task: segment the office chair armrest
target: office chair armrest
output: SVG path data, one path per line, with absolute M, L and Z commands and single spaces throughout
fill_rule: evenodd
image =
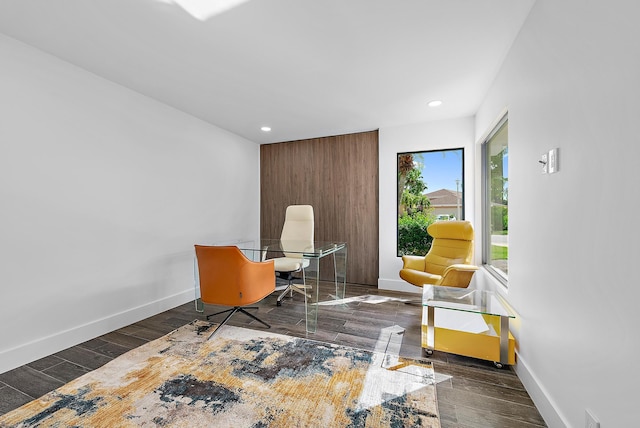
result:
M 402 257 L 403 265 L 403 269 L 409 269 L 416 270 L 424 272 L 425 270 L 425 256 L 420 256 L 404 255 Z
M 447 267 L 443 272 L 442 279 L 438 285 L 465 288 L 468 286 L 475 271 L 479 269 L 476 265 L 459 264 L 455 264 Z

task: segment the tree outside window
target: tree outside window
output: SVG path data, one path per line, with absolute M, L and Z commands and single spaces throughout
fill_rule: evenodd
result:
M 398 153 L 397 209 L 398 222 L 397 255 L 423 255 L 427 253 L 431 245 L 432 237 L 427 234 L 426 229 L 432 222 L 459 219 L 464 218 L 463 201 L 463 149 L 449 149 L 445 150 L 405 153 Z

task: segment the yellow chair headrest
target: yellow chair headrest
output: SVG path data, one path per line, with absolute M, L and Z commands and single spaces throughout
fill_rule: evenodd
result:
M 450 221 L 437 221 L 428 226 L 427 233 L 434 238 L 453 239 L 471 241 L 474 239 L 474 233 L 472 225 L 469 221 L 459 221 L 454 220 Z

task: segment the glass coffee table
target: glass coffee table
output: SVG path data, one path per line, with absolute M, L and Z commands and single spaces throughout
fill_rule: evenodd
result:
M 442 286 L 425 285 L 423 289 L 422 340 L 423 355 L 428 356 L 435 350 L 491 361 L 499 368 L 515 364 L 515 341 L 509 330 L 509 321 L 516 316 L 499 295 L 490 291 Z

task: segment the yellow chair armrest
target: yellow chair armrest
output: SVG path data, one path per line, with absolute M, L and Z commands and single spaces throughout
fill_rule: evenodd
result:
M 425 270 L 425 260 L 424 256 L 420 256 L 404 255 L 402 257 L 403 265 L 403 269 L 409 269 L 416 270 L 424 272 Z
M 438 285 L 465 288 L 468 286 L 474 273 L 478 268 L 477 266 L 464 264 L 455 264 L 446 268 L 442 275 L 442 279 Z
M 478 267 L 474 265 L 462 264 L 454 264 L 449 266 L 444 270 L 443 275 L 445 275 L 450 271 L 454 270 L 459 271 L 474 271 L 478 270 Z

